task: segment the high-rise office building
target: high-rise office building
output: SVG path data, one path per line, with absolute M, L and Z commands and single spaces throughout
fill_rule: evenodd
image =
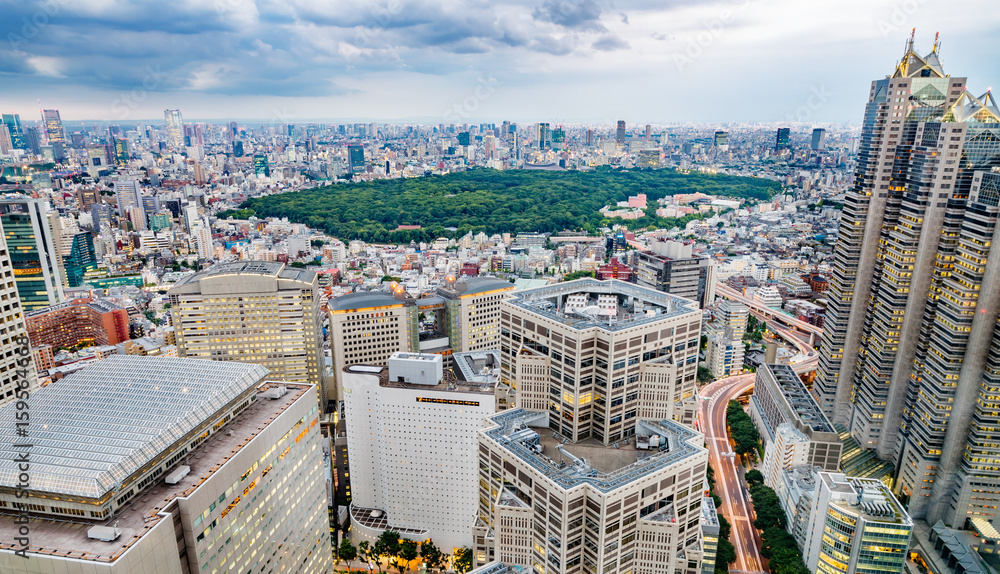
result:
M 5 123 L 0 123 L 0 153 L 5 154 L 11 152 L 14 148 L 9 131 L 8 127 Z
M 11 141 L 13 147 L 17 149 L 29 149 L 24 134 L 24 130 L 20 118 L 18 114 L 1 114 L 2 122 L 7 128 Z
M 362 144 L 350 144 L 347 146 L 348 164 L 350 169 L 350 173 L 364 173 L 366 166 L 364 148 Z
M 535 142 L 539 150 L 550 149 L 552 144 L 550 125 L 549 123 L 538 123 L 537 128 Z
M 25 318 L 25 310 L 20 302 L 16 280 L 15 269 L 12 264 L 10 250 L 5 238 L 6 233 L 0 233 L 0 297 L 5 303 L 0 309 L 0 322 L 6 330 L 0 338 L 0 405 L 15 401 L 19 387 L 32 392 L 38 385 L 36 370 L 29 345 L 29 340 Z
M 702 308 L 712 305 L 715 299 L 715 290 L 717 269 L 714 261 L 707 257 L 694 257 L 692 243 L 663 239 L 652 241 L 649 245 L 649 250 L 638 252 L 637 260 L 636 282 L 641 285 L 681 297 L 696 300 Z
M 701 574 L 704 562 L 714 562 L 719 522 L 706 494 L 705 474 L 708 457 L 703 435 L 671 420 L 635 419 L 625 425 L 635 438 L 608 446 L 591 440 L 567 443 L 549 431 L 551 420 L 560 414 L 513 409 L 488 417 L 486 427 L 479 431 L 479 515 L 474 552 L 477 563 L 497 562 L 548 574 L 591 572 L 606 574 Z
M 47 137 L 48 144 L 52 144 L 65 141 L 65 135 L 59 112 L 59 110 L 43 110 L 42 115 Z
M 1000 161 L 1000 111 L 989 93 L 977 97 L 966 89 L 966 78 L 945 75 L 938 57 L 938 43 L 925 57 L 915 53 L 912 36 L 892 76 L 872 82 L 859 151 L 856 184 L 846 195 L 833 262 L 818 377 L 813 389 L 822 407 L 835 422 L 844 422 L 860 445 L 897 466 L 894 490 L 913 516 L 958 525 L 975 516 L 1000 524 L 995 507 L 1000 505 L 1000 456 L 992 446 L 998 439 L 995 422 L 1000 420 L 994 367 L 1000 348 L 997 320 L 1000 292 L 995 288 L 1000 272 L 997 223 L 1000 176 L 992 170 Z
M 263 154 L 255 154 L 253 158 L 254 173 L 258 176 L 270 177 L 270 169 L 268 156 Z
M 22 307 L 27 311 L 59 303 L 64 300 L 63 283 L 60 271 L 60 249 L 53 239 L 48 215 L 50 208 L 46 201 L 32 198 L 8 198 L 0 199 L 0 218 Z
M 817 128 L 813 130 L 812 136 L 811 149 L 815 151 L 821 151 L 825 150 L 826 144 L 826 129 L 821 128 Z
M 634 430 L 634 419 L 675 420 L 689 425 L 693 420 L 696 398 L 695 384 L 701 328 L 701 312 L 694 301 L 616 280 L 583 279 L 514 293 L 501 302 L 501 382 L 515 390 L 517 406 L 530 410 L 550 413 L 551 428 L 573 442 L 591 438 L 604 445 L 628 438 Z
M 115 355 L 32 393 L 27 438 L 13 436 L 19 410 L 12 404 L 0 409 L 0 437 L 0 499 L 6 512 L 31 518 L 28 527 L 9 516 L 0 522 L 0 571 L 11 574 L 42 572 L 129 574 L 172 574 L 224 572 L 263 574 L 270 572 L 326 573 L 331 571 L 329 522 L 315 386 L 272 381 L 264 367 L 175 358 Z M 30 496 L 18 499 L 18 455 L 28 452 L 30 463 Z M 22 549 L 29 559 L 14 553 Z
M 317 385 L 324 409 L 327 393 L 323 360 L 323 317 L 315 272 L 287 267 L 281 263 L 249 261 L 236 263 L 221 263 L 181 279 L 169 292 L 174 327 L 179 356 L 260 364 L 270 369 L 273 377 L 285 381 Z
M 647 124 L 645 127 L 644 135 L 644 139 L 648 141 L 652 139 L 651 125 Z
M 717 147 L 728 146 L 728 132 L 722 131 L 716 131 L 714 135 L 714 146 Z
M 817 487 L 810 509 L 808 527 L 804 534 L 803 559 L 809 571 L 828 574 L 903 573 L 913 522 L 886 486 L 876 479 L 852 478 L 838 473 L 820 472 L 815 474 Z
M 163 111 L 166 125 L 167 141 L 169 147 L 176 151 L 181 151 L 184 147 L 184 125 L 182 115 L 179 109 L 168 109 Z
M 620 120 L 617 122 L 616 137 L 616 141 L 619 145 L 624 144 L 626 137 L 626 123 L 624 120 Z
M 450 553 L 452 549 L 472 545 L 479 501 L 477 450 L 477 432 L 495 411 L 494 390 L 491 385 L 458 383 L 445 378 L 442 356 L 433 354 L 394 353 L 387 361 L 388 367 L 351 365 L 342 372 L 352 497 L 350 509 L 353 539 L 374 541 L 384 530 L 397 530 L 405 538 L 420 541 L 430 539 Z
M 42 143 L 40 134 L 37 127 L 28 127 L 24 133 L 26 147 L 32 154 L 41 155 L 42 151 L 41 149 Z
M 144 208 L 140 182 L 136 180 L 118 180 L 113 183 L 118 212 L 119 216 L 125 217 L 129 214 L 129 210 L 133 208 L 145 209 Z
M 776 135 L 776 139 L 775 148 L 776 151 L 784 150 L 789 148 L 790 130 L 789 128 L 778 128 Z
M 237 140 L 232 142 L 233 149 L 233 153 L 234 157 L 244 157 L 244 146 L 242 141 Z

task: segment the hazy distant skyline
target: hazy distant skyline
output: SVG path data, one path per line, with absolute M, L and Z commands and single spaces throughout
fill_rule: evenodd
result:
M 981 94 L 1000 76 L 994 41 L 1000 33 L 1000 11 L 984 0 L 957 3 L 938 0 L 843 0 L 836 2 L 803 2 L 799 0 L 680 0 L 649 7 L 650 2 L 581 0 L 485 1 L 430 0 L 371 2 L 300 0 L 179 0 L 171 2 L 104 0 L 0 0 L 0 112 L 18 112 L 26 121 L 37 119 L 39 107 L 59 109 L 64 120 L 162 121 L 164 108 L 180 108 L 186 119 L 242 118 L 279 123 L 302 123 L 312 120 L 418 120 L 429 123 L 520 121 L 653 123 L 660 122 L 860 122 L 871 80 L 890 74 L 912 27 L 916 27 L 918 52 L 929 52 L 936 31 L 941 32 L 941 58 L 947 73 L 969 77 L 970 90 Z

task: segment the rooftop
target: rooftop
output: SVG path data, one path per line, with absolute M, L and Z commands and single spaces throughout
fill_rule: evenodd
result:
M 574 444 L 548 429 L 547 414 L 516 409 L 511 409 L 492 416 L 488 419 L 493 426 L 480 431 L 566 490 L 582 484 L 589 484 L 602 491 L 610 491 L 690 457 L 705 452 L 703 435 L 672 421 L 636 421 L 636 437 L 658 436 L 661 444 L 645 450 L 636 448 L 636 439 L 619 441 L 616 446 L 604 446 L 591 438 Z
M 311 386 L 282 383 L 288 392 L 277 400 L 258 399 L 221 429 L 228 432 L 216 432 L 185 457 L 183 463 L 191 467 L 190 473 L 175 485 L 168 485 L 162 480 L 153 481 L 152 485 L 137 494 L 130 503 L 102 524 L 112 526 L 117 522 L 122 534 L 116 541 L 106 542 L 89 538 L 86 531 L 97 523 L 84 520 L 35 518 L 31 521 L 31 545 L 27 552 L 56 555 L 83 560 L 110 562 L 115 560 L 163 518 L 162 511 L 176 499 L 188 496 L 263 430 L 294 402 L 308 392 Z M 17 526 L 11 519 L 0 519 L 0 549 L 13 549 Z M 166 361 L 170 359 L 155 357 L 154 361 Z M 260 390 L 277 383 L 265 383 Z M 62 385 L 69 377 L 57 384 Z M 234 363 L 223 363 L 230 366 Z
M 836 431 L 792 367 L 784 364 L 769 364 L 765 366 L 773 375 L 781 391 L 788 403 L 794 410 L 796 415 L 802 422 L 816 432 L 836 433 Z
M 820 472 L 819 479 L 833 494 L 830 505 L 848 513 L 864 518 L 867 522 L 874 522 L 912 526 L 912 520 L 885 484 L 875 479 L 848 477 L 839 473 Z
M 379 291 L 369 291 L 346 294 L 328 301 L 328 306 L 331 312 L 341 311 L 342 312 L 375 307 L 396 306 L 400 306 L 408 304 L 408 300 L 401 300 L 397 299 L 390 293 Z
M 700 313 L 699 305 L 695 301 L 618 280 L 601 280 L 586 278 L 512 293 L 508 303 L 538 315 L 564 324 L 575 329 L 582 330 L 596 327 L 612 331 L 628 328 L 690 313 Z M 591 303 L 597 296 L 610 294 L 617 297 L 616 315 L 603 318 Z M 581 294 L 586 296 L 587 306 L 566 310 L 565 305 L 568 296 Z
M 506 280 L 493 277 L 469 277 L 465 280 L 456 282 L 453 287 L 444 286 L 438 289 L 438 293 L 442 296 L 448 298 L 460 298 L 467 296 L 479 294 L 491 291 L 507 289 L 513 290 L 515 285 Z
M 495 384 L 499 382 L 500 372 L 500 355 L 498 350 L 485 350 L 453 354 L 453 367 L 459 380 L 483 384 Z
M 224 406 L 264 378 L 269 371 L 263 366 L 241 363 L 159 357 L 113 355 L 30 395 L 30 431 L 33 491 L 96 499 L 106 494 Z M 0 408 L 0 486 L 14 488 L 18 482 L 15 443 L 24 442 L 15 436 L 15 403 Z
M 490 395 L 494 394 L 494 385 L 475 382 L 458 381 L 453 371 L 445 370 L 443 379 L 435 385 L 414 384 L 390 380 L 388 366 L 357 365 L 346 366 L 343 370 L 348 373 L 374 375 L 380 377 L 379 386 L 387 388 L 394 388 L 418 391 L 427 391 L 471 393 Z M 409 354 L 415 356 L 419 354 Z
M 198 282 L 204 279 L 228 275 L 250 275 L 269 276 L 278 279 L 301 281 L 312 283 L 316 277 L 315 271 L 286 267 L 284 263 L 251 260 L 227 263 L 218 263 L 206 269 L 184 277 L 178 280 L 174 286 L 175 288 Z

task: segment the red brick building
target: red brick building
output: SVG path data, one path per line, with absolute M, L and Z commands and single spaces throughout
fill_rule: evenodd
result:
M 615 279 L 625 281 L 631 281 L 633 270 L 627 265 L 620 262 L 617 257 L 612 257 L 610 263 L 600 267 L 597 271 L 597 278 L 602 280 Z

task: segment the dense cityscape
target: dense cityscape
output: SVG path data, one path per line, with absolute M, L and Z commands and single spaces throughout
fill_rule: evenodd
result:
M 150 120 L 64 118 L 53 92 L 37 112 L 0 108 L 0 570 L 13 574 L 456 572 L 463 574 L 1000 573 L 1000 445 L 1000 251 L 992 251 L 1000 211 L 1000 109 L 990 91 L 942 65 L 940 36 L 922 48 L 915 31 L 904 35 L 904 51 L 876 60 L 877 72 L 852 121 L 718 122 L 475 122 L 461 109 L 437 122 L 376 121 L 200 120 L 175 107 Z

